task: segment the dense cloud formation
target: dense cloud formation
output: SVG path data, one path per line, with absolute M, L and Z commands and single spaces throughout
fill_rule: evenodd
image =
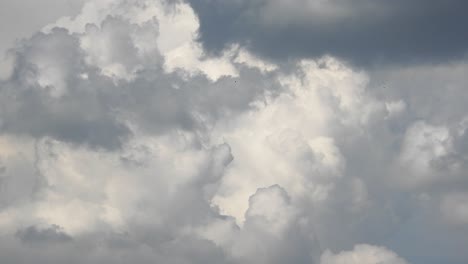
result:
M 200 18 L 200 39 L 208 49 L 218 51 L 233 43 L 241 42 L 254 51 L 268 57 L 276 59 L 309 57 L 317 58 L 325 54 L 332 54 L 359 64 L 398 62 L 445 61 L 462 57 L 466 57 L 468 40 L 464 25 L 468 24 L 468 18 L 465 14 L 468 4 L 465 0 L 440 1 L 436 0 L 416 0 L 411 1 L 399 0 L 357 0 L 353 1 L 339 0 L 293 0 L 289 1 L 275 0 L 188 0 Z
M 468 47 L 463 32 L 462 1 L 357 1 L 352 4 L 341 1 L 242 1 L 101 0 L 72 2 L 81 9 L 76 15 L 64 16 L 41 26 L 41 30 L 13 45 L 0 59 L 0 254 L 4 263 L 138 263 L 215 263 L 394 264 L 467 263 L 468 254 L 464 248 L 468 243 L 468 76 L 468 62 L 461 57 Z M 356 63 L 380 62 L 378 67 L 355 67 Z

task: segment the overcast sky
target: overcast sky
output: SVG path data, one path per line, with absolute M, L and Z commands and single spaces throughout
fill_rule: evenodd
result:
M 202 264 L 463 264 L 468 263 L 468 37 L 466 30 L 468 2 L 461 0 L 352 0 L 75 0 L 61 1 L 5 0 L 0 2 L 0 258 L 7 264 L 119 264 L 133 263 Z

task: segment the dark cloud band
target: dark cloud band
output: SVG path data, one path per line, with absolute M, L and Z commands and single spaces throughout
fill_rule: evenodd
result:
M 191 0 L 190 3 L 200 18 L 200 33 L 199 38 L 207 50 L 217 52 L 232 43 L 242 43 L 257 53 L 275 59 L 312 57 L 319 57 L 325 54 L 329 54 L 343 58 L 359 64 L 401 62 L 405 63 L 443 61 L 455 59 L 465 56 L 468 49 L 468 35 L 466 31 L 468 2 L 460 0 L 437 1 L 439 0 L 393 1 L 385 0 L 371 1 L 367 0 L 347 1 L 336 0 L 332 1 L 304 1 L 300 0 L 290 1 L 256 0 L 226 1 Z

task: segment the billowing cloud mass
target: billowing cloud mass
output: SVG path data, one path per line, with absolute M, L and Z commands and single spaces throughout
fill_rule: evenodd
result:
M 57 264 L 62 263 L 124 263 L 335 264 L 390 264 L 467 263 L 468 254 L 464 248 L 468 243 L 468 76 L 467 48 L 462 1 L 437 2 L 361 1 L 352 4 L 341 1 L 287 1 L 76 0 L 64 12 L 60 6 L 36 20 L 43 24 L 27 37 L 11 16 L 3 45 L 10 45 L 0 56 L 0 255 L 5 263 Z M 36 2 L 22 1 L 25 12 L 34 15 Z M 13 31 L 21 39 L 12 44 Z

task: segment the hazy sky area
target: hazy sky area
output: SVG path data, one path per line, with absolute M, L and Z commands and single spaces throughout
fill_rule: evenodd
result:
M 0 262 L 8 264 L 152 264 L 468 264 L 468 31 L 468 2 L 464 0 L 137 0 L 0 0 Z

